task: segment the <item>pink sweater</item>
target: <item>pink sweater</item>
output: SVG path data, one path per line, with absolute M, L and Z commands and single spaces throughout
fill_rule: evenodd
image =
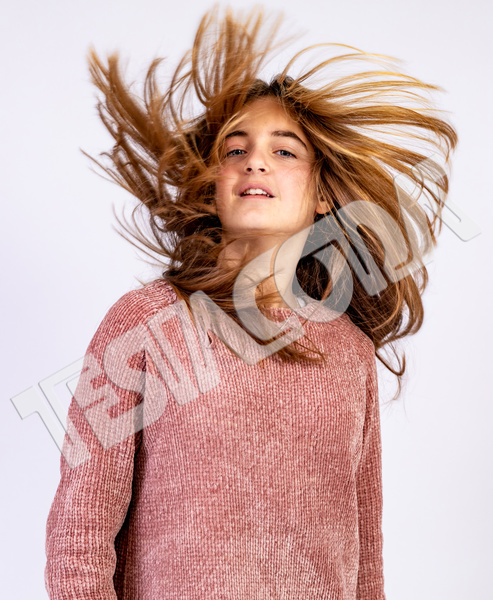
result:
M 170 286 L 161 279 L 126 294 L 111 307 L 88 347 L 84 365 L 89 368 L 80 379 L 69 410 L 69 430 L 74 446 L 65 438 L 64 454 L 77 466 L 70 467 L 61 457 L 61 480 L 48 518 L 46 584 L 51 600 L 384 600 L 380 420 L 375 356 L 372 341 L 344 314 L 327 323 L 307 322 L 304 327 L 307 336 L 328 355 L 327 365 L 285 364 L 274 354 L 260 363 L 249 366 L 212 333 L 208 335 L 216 369 L 210 365 L 201 374 L 204 391 L 200 391 L 178 318 L 159 321 L 161 348 L 168 341 L 183 367 L 180 385 L 161 378 L 167 364 L 149 325 L 154 317 L 179 301 Z M 113 340 L 111 360 L 125 372 L 145 375 L 145 390 L 140 397 L 134 384 L 124 389 L 114 384 L 118 377 L 103 370 L 103 354 Z M 271 319 L 283 320 L 292 313 L 290 309 L 267 309 Z M 105 433 L 109 416 L 117 422 L 130 414 L 131 419 Z M 139 408 L 148 403 L 150 409 L 139 413 Z M 134 354 L 128 365 L 124 355 Z

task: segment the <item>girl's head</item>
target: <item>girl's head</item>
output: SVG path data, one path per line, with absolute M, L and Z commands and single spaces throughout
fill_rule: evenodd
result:
M 238 235 L 255 236 L 259 234 L 267 235 L 276 243 L 313 224 L 316 215 L 325 213 L 324 206 L 317 198 L 313 184 L 313 172 L 315 160 L 315 152 L 303 129 L 277 97 L 271 94 L 250 99 L 240 113 L 223 131 L 218 146 L 220 167 L 215 196 L 217 214 L 225 237 Z
M 235 318 L 231 294 L 238 270 L 221 270 L 218 259 L 226 247 L 241 236 L 281 240 L 325 215 L 334 217 L 357 200 L 363 202 L 374 216 L 375 227 L 344 222 L 345 248 L 338 247 L 342 257 L 349 247 L 358 256 L 354 233 L 358 235 L 388 283 L 382 292 L 371 297 L 354 272 L 352 300 L 346 313 L 372 339 L 377 350 L 419 329 L 423 319 L 421 296 L 428 280 L 425 266 L 397 281 L 385 273 L 387 254 L 398 251 L 394 232 L 382 229 L 380 216 L 384 210 L 404 239 L 410 253 L 425 253 L 436 240 L 435 233 L 449 182 L 439 160 L 446 164 L 457 140 L 454 128 L 437 114 L 425 94 L 438 88 L 398 72 L 389 60 L 345 46 L 341 55 L 331 56 L 294 77 L 297 59 L 308 56 L 309 48 L 298 53 L 280 74 L 261 78 L 262 69 L 275 45 L 278 21 L 270 27 L 259 11 L 238 19 L 228 10 L 222 19 L 213 10 L 201 20 L 191 51 L 184 56 L 165 91 L 160 89 L 157 79 L 159 59 L 151 63 L 141 99 L 124 83 L 115 54 L 104 64 L 93 51 L 89 63 L 94 83 L 104 95 L 98 112 L 115 141 L 107 166 L 101 165 L 117 182 L 141 200 L 150 230 L 144 231 L 136 221 L 125 229 L 151 252 L 163 259 L 164 276 L 186 300 L 194 291 L 203 290 Z M 307 256 L 297 264 L 296 278 L 306 293 L 317 301 L 328 297 L 334 285 L 329 272 L 314 256 Z M 438 209 L 432 219 L 415 205 L 401 205 L 393 183 L 397 175 L 407 177 L 418 189 L 432 197 Z M 303 353 L 297 343 L 278 352 L 282 359 L 299 358 Z M 369 68 L 340 76 L 341 67 L 352 69 L 355 63 Z M 394 369 L 376 354 L 399 378 L 404 373 L 405 363 Z M 327 43 L 327 55 L 335 47 Z M 420 174 L 415 168 L 426 163 Z

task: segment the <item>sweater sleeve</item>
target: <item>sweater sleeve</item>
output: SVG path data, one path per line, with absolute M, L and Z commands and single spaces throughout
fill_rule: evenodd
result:
M 134 456 L 141 438 L 141 431 L 128 425 L 137 413 L 142 396 L 138 392 L 116 386 L 107 374 L 105 352 L 116 339 L 120 352 L 111 355 L 113 373 L 121 366 L 121 372 L 133 373 L 133 378 L 139 378 L 145 371 L 145 341 L 141 345 L 143 325 L 136 326 L 135 305 L 124 296 L 107 313 L 92 340 L 85 355 L 82 372 L 69 408 L 67 430 L 75 444 L 65 436 L 60 466 L 61 478 L 47 521 L 45 585 L 51 600 L 116 600 L 113 578 L 116 565 L 115 538 L 124 521 L 132 495 Z M 129 340 L 128 331 L 138 332 L 126 352 L 121 352 L 123 340 Z M 124 428 L 120 427 L 124 416 L 130 416 Z
M 361 457 L 357 472 L 357 486 L 360 556 L 356 600 L 385 600 L 383 569 L 383 545 L 382 518 L 383 502 L 380 416 L 376 362 L 373 354 L 367 379 L 367 405 L 363 433 L 363 445 Z

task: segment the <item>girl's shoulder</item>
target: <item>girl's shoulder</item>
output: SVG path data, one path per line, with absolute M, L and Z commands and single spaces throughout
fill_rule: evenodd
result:
M 112 306 L 108 311 L 123 316 L 129 320 L 138 323 L 142 322 L 142 319 L 150 316 L 154 313 L 178 302 L 179 298 L 170 283 L 164 279 L 160 278 L 147 283 L 142 284 L 141 287 L 129 291 L 122 295 Z
M 165 279 L 156 279 L 124 294 L 108 309 L 97 330 L 91 342 L 89 349 L 98 354 L 108 342 L 132 330 L 146 325 L 151 318 L 167 307 L 179 302 L 177 295 L 171 285 Z
M 375 346 L 373 341 L 351 318 L 347 312 L 339 312 L 329 308 L 322 303 L 315 301 L 307 303 L 298 313 L 307 318 L 308 324 L 307 329 L 313 334 L 325 338 L 329 338 L 332 344 L 339 346 L 344 346 L 365 359 L 370 361 L 374 360 L 375 352 Z

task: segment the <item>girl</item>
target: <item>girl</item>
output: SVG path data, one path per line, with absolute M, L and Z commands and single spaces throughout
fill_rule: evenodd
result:
M 406 361 L 393 368 L 380 351 L 419 329 L 423 319 L 421 296 L 428 278 L 421 258 L 432 245 L 449 180 L 437 162 L 423 150 L 432 148 L 447 161 L 457 141 L 453 127 L 433 114 L 421 92 L 435 87 L 387 70 L 367 71 L 310 87 L 310 81 L 344 61 L 378 59 L 353 49 L 293 78 L 294 59 L 267 84 L 258 74 L 273 47 L 278 23 L 266 30 L 260 12 L 238 20 L 228 11 L 221 20 L 213 10 L 202 19 L 191 52 L 184 57 L 164 93 L 156 85 L 157 60 L 148 69 L 142 102 L 124 84 L 115 55 L 105 64 L 93 52 L 89 62 L 94 82 L 104 96 L 98 112 L 115 141 L 105 171 L 143 203 L 151 230 L 144 233 L 134 218 L 135 238 L 164 258 L 162 277 L 124 295 L 110 309 L 90 343 L 69 412 L 60 483 L 48 520 L 46 584 L 51 599 L 242 599 L 246 598 L 384 600 L 382 514 L 381 444 L 376 358 L 401 379 Z M 405 176 L 434 203 L 435 215 L 431 221 L 411 195 L 393 183 L 397 175 Z

